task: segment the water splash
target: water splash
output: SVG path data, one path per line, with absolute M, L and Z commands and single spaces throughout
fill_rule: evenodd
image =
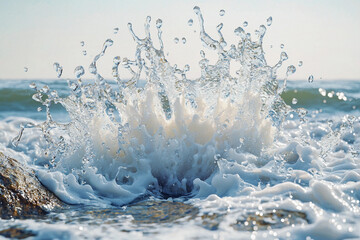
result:
M 59 78 L 60 78 L 62 74 L 63 70 L 63 69 L 62 65 L 61 67 L 59 63 L 55 62 L 53 65 L 55 71 L 56 71 L 58 79 Z
M 234 238 L 236 231 L 241 231 L 240 239 L 260 238 L 299 239 L 311 238 L 330 239 L 358 238 L 359 188 L 359 147 L 360 119 L 347 115 L 340 119 L 323 117 L 319 112 L 325 111 L 323 100 L 330 106 L 335 101 L 339 103 L 339 109 L 346 107 L 345 103 L 356 108 L 359 102 L 352 99 L 350 91 L 329 89 L 317 81 L 315 90 L 307 84 L 298 84 L 309 88 L 286 91 L 287 79 L 297 72 L 295 65 L 284 65 L 290 57 L 280 49 L 279 59 L 275 65 L 268 64 L 262 43 L 267 30 L 266 22 L 252 35 L 241 27 L 234 26 L 235 42 L 226 41 L 222 31 L 223 25 L 219 24 L 210 35 L 200 9 L 195 7 L 195 16 L 199 19 L 199 36 L 205 50 L 190 53 L 189 57 L 200 57 L 199 66 L 181 66 L 170 62 L 166 57 L 167 47 L 162 40 L 162 22 L 160 18 L 153 24 L 149 16 L 145 21 L 145 34 L 134 33 L 131 22 L 128 26 L 136 46 L 133 56 L 121 57 L 116 53 L 112 56 L 113 62 L 106 68 L 112 72 L 112 79 L 105 80 L 97 67 L 113 43 L 108 39 L 99 49 L 99 53 L 90 63 L 88 70 L 91 81 L 82 80 L 86 76 L 84 67 L 80 66 L 74 70 L 74 79 L 68 79 L 69 95 L 60 97 L 50 86 L 32 83 L 29 87 L 34 90 L 33 98 L 47 116 L 44 122 L 22 124 L 18 136 L 10 143 L 19 149 L 31 146 L 25 152 L 36 165 L 36 174 L 43 184 L 68 203 L 106 206 L 133 203 L 153 196 L 157 198 L 177 197 L 199 207 L 199 215 L 187 223 L 183 220 L 178 228 L 173 224 L 158 228 L 155 232 L 176 231 L 186 227 L 193 229 L 195 224 L 196 237 L 211 238 L 216 233 Z M 55 104 L 61 105 L 67 111 L 70 120 L 64 123 L 53 119 L 51 112 Z M 196 79 L 188 78 L 189 69 L 200 67 L 201 73 Z M 107 229 L 117 234 L 124 229 L 129 230 L 129 225 L 119 229 L 118 218 L 113 229 Z M 87 229 L 95 221 L 100 227 L 104 221 L 97 218 L 85 223 Z M 305 99 L 311 101 L 311 107 L 307 110 L 303 108 Z M 131 79 L 123 78 L 121 70 L 129 71 Z M 286 72 L 286 78 L 279 81 L 278 72 Z M 27 136 L 40 132 L 44 136 L 34 143 L 37 135 Z M 295 222 L 294 213 L 306 221 Z M 197 226 L 205 225 L 199 219 L 206 221 L 206 232 Z M 131 231 L 140 233 L 138 223 Z M 14 129 L 3 120 L 4 128 Z M 283 227 L 276 230 L 276 225 L 281 222 Z M 152 26 L 157 33 L 150 35 Z M 249 234 L 243 235 L 245 229 L 250 230 Z M 313 102 L 319 100 L 319 109 Z M 357 85 L 342 84 L 349 88 Z M 264 221 L 272 224 L 261 225 Z
M 270 148 L 274 143 L 277 133 L 287 115 L 293 111 L 282 99 L 280 95 L 286 87 L 286 80 L 282 87 L 277 79 L 277 71 L 288 58 L 286 53 L 282 52 L 278 63 L 273 66 L 267 64 L 262 45 L 266 29 L 264 25 L 259 26 L 254 39 L 239 26 L 233 31 L 239 42 L 228 45 L 222 33 L 223 23 L 217 26 L 217 36 L 210 36 L 205 29 L 204 20 L 199 7 L 194 7 L 194 11 L 198 18 L 200 27 L 200 40 L 204 46 L 217 54 L 217 60 L 213 64 L 206 56 L 204 51 L 200 51 L 201 59 L 199 63 L 201 74 L 197 79 L 191 80 L 186 76 L 191 67 L 187 65 L 182 68 L 171 64 L 165 57 L 162 36 L 162 19 L 156 20 L 157 37 L 160 47 L 156 49 L 150 31 L 151 18 L 147 17 L 145 23 L 145 37 L 141 38 L 133 31 L 132 24 L 127 25 L 136 45 L 134 59 L 113 57 L 112 75 L 117 84 L 116 88 L 110 86 L 97 69 L 97 63 L 113 43 L 111 39 L 105 41 L 99 54 L 95 56 L 88 69 L 95 78 L 95 83 L 85 84 L 81 79 L 86 70 L 81 66 L 76 67 L 74 71 L 76 81 L 69 80 L 70 95 L 62 98 L 48 87 L 39 89 L 35 84 L 31 86 L 36 92 L 32 98 L 43 105 L 46 110 L 47 121 L 34 126 L 24 126 L 38 128 L 42 131 L 47 147 L 44 151 L 48 169 L 39 172 L 39 179 L 65 201 L 71 203 L 102 201 L 114 204 L 125 204 L 144 194 L 150 194 L 158 196 L 200 196 L 214 192 L 222 196 L 227 192 L 218 183 L 218 179 L 232 171 L 229 167 L 234 158 L 249 156 L 259 159 L 254 165 L 261 167 L 273 158 Z M 51 104 L 61 104 L 67 111 L 71 120 L 67 123 L 59 123 L 53 120 L 50 111 Z M 118 67 L 127 69 L 132 77 L 126 80 L 121 78 Z M 241 63 L 233 77 L 230 68 L 234 62 Z M 292 65 L 287 68 L 287 76 L 295 72 L 296 68 Z M 297 109 L 297 113 L 304 119 L 306 112 L 302 109 Z M 14 140 L 15 145 L 21 140 L 22 132 Z M 138 83 L 142 79 L 146 80 L 146 84 L 140 87 Z M 55 187 L 62 185 L 65 191 Z M 74 187 L 82 190 L 73 192 Z M 234 180 L 241 187 L 240 180 Z
M 75 77 L 78 79 L 80 79 L 83 74 L 84 76 L 85 71 L 83 67 L 81 66 L 79 66 L 75 68 L 74 71 Z
M 189 19 L 188 22 L 188 26 L 192 26 L 193 24 L 193 19 Z
M 315 80 L 314 79 L 313 75 L 310 75 L 308 78 L 308 82 L 311 83 Z
M 286 74 L 288 75 L 286 76 L 289 76 L 295 73 L 296 71 L 296 67 L 292 65 L 288 66 Z
M 103 77 L 97 73 L 97 69 L 96 64 L 99 59 L 104 55 L 108 47 L 112 46 L 113 44 L 113 40 L 109 39 L 107 39 L 104 43 L 101 52 L 97 55 L 95 56 L 92 62 L 89 66 L 89 72 L 94 75 L 96 75 L 98 81 L 99 80 Z

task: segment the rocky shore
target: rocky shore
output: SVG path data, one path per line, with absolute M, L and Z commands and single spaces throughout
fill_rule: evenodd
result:
M 34 171 L 26 167 L 18 161 L 12 158 L 6 156 L 0 152 L 0 218 L 4 219 L 15 218 L 34 218 L 43 215 L 57 207 L 62 205 L 61 201 L 41 184 L 35 175 Z

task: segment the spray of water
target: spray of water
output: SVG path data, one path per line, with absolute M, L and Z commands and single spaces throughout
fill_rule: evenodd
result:
M 222 34 L 223 23 L 217 26 L 218 37 L 211 36 L 205 31 L 204 20 L 199 7 L 193 7 L 200 25 L 200 39 L 204 47 L 217 53 L 217 61 L 211 65 L 204 52 L 200 52 L 202 58 L 199 63 L 201 74 L 196 80 L 188 79 L 187 74 L 190 68 L 187 64 L 182 70 L 169 62 L 165 57 L 162 36 L 162 19 L 156 21 L 158 48 L 154 47 L 154 40 L 150 34 L 151 18 L 147 16 L 145 24 L 145 37 L 141 38 L 133 31 L 132 24 L 128 24 L 129 30 L 137 46 L 133 59 L 114 57 L 112 71 L 117 87 L 111 87 L 98 71 L 97 63 L 113 43 L 111 39 L 106 40 L 99 54 L 95 56 L 87 70 L 94 75 L 95 83 L 85 84 L 81 79 L 85 72 L 84 66 L 75 67 L 74 73 L 76 80 L 68 82 L 71 94 L 63 98 L 46 86 L 39 88 L 34 84 L 30 85 L 36 92 L 33 96 L 34 100 L 41 103 L 46 109 L 47 119 L 42 123 L 23 126 L 19 135 L 12 142 L 16 146 L 21 138 L 24 128 L 39 128 L 42 132 L 47 146 L 43 153 L 48 169 L 38 172 L 39 178 L 63 200 L 72 203 L 103 201 L 114 204 L 125 204 L 144 194 L 160 196 L 204 196 L 212 193 L 225 194 L 231 188 L 231 184 L 242 186 L 246 185 L 240 177 L 235 178 L 230 173 L 237 171 L 247 176 L 247 162 L 240 159 L 253 159 L 252 165 L 261 168 L 274 158 L 270 149 L 286 116 L 294 110 L 284 102 L 280 95 L 286 89 L 286 79 L 281 86 L 277 78 L 277 71 L 288 58 L 286 52 L 281 53 L 279 61 L 273 67 L 267 64 L 263 49 L 263 39 L 267 29 L 264 25 L 260 26 L 253 37 L 240 26 L 233 31 L 238 38 L 238 43 L 228 45 Z M 67 123 L 60 123 L 53 120 L 50 109 L 53 104 L 61 104 L 69 114 L 71 121 Z M 119 66 L 127 69 L 133 76 L 129 79 L 122 79 L 119 73 Z M 230 73 L 230 65 L 240 63 L 235 76 Z M 243 164 L 243 170 L 230 167 L 233 160 Z M 62 73 L 62 67 L 57 62 L 53 65 L 59 78 Z M 306 116 L 306 110 L 300 108 L 296 110 L 301 120 Z M 295 72 L 296 68 L 292 65 L 287 67 L 287 77 Z M 138 81 L 145 78 L 146 84 L 139 88 Z M 272 20 L 271 16 L 267 21 L 267 26 L 271 26 Z M 248 177 L 248 181 L 253 181 L 253 177 Z M 188 24 L 192 26 L 192 18 Z

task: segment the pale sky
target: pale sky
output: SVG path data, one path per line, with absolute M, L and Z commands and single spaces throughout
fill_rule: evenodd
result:
M 203 49 L 199 39 L 199 25 L 193 9 L 196 5 L 200 7 L 204 16 L 206 32 L 217 39 L 216 27 L 220 22 L 224 23 L 223 33 L 228 45 L 237 43 L 233 31 L 245 21 L 249 23 L 245 30 L 252 33 L 272 15 L 273 21 L 264 39 L 264 47 L 269 65 L 273 65 L 278 60 L 281 51 L 280 44 L 285 44 L 284 50 L 290 56 L 285 65 L 298 65 L 298 61 L 303 61 L 303 67 L 297 67 L 297 73 L 290 79 L 305 79 L 312 74 L 316 79 L 333 80 L 349 79 L 360 80 L 360 0 L 239 0 L 164 1 L 156 0 L 33 0 L 0 0 L 0 79 L 53 79 L 57 77 L 52 64 L 57 61 L 64 67 L 64 73 L 62 79 L 74 77 L 73 71 L 76 66 L 83 65 L 86 71 L 93 57 L 98 54 L 104 41 L 110 37 L 115 43 L 98 63 L 101 74 L 107 78 L 111 78 L 112 59 L 116 56 L 127 57 L 133 60 L 135 45 L 127 28 L 127 23 L 132 21 L 135 32 L 141 37 L 145 36 L 143 28 L 146 16 L 151 16 L 153 38 L 157 45 L 155 21 L 160 17 L 163 21 L 163 38 L 169 62 L 181 66 L 188 64 L 192 67 L 188 77 L 194 78 L 199 76 L 198 62 L 200 58 L 199 50 Z M 174 37 L 187 37 L 187 44 L 173 42 Z M 207 56 L 214 62 L 217 56 L 206 49 Z M 188 26 L 187 22 L 191 17 L 194 21 L 193 27 Z M 121 70 L 122 78 L 128 77 L 126 70 Z M 225 16 L 218 15 L 221 9 L 225 10 Z M 119 32 L 114 34 L 113 29 L 119 27 Z M 85 41 L 85 46 L 81 48 L 80 41 Z M 87 55 L 83 57 L 82 50 L 87 50 Z M 86 73 L 84 78 L 91 78 L 90 74 Z M 24 67 L 28 67 L 28 72 L 24 72 Z

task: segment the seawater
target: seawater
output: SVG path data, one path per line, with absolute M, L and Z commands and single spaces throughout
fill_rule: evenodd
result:
M 145 38 L 138 37 L 129 22 L 128 27 L 137 46 L 134 59 L 114 57 L 112 68 L 113 79 L 104 79 L 97 68 L 97 63 L 114 42 L 107 39 L 89 66 L 77 66 L 74 70 L 74 79 L 41 81 L 0 80 L 0 151 L 23 162 L 35 170 L 40 181 L 63 201 L 71 205 L 68 209 L 53 212 L 46 217 L 23 220 L 0 220 L 0 230 L 15 226 L 31 233 L 34 238 L 152 238 L 164 239 L 176 234 L 176 238 L 223 239 L 339 239 L 359 237 L 360 168 L 359 164 L 360 134 L 359 112 L 360 104 L 360 84 L 356 81 L 290 81 L 278 78 L 277 69 L 285 69 L 287 77 L 295 73 L 298 66 L 286 65 L 287 52 L 279 52 L 279 62 L 273 66 L 268 65 L 262 48 L 263 38 L 272 21 L 270 17 L 253 35 L 238 26 L 234 30 L 239 42 L 228 44 L 222 34 L 222 23 L 217 26 L 218 36 L 210 36 L 206 30 L 200 8 L 195 7 L 194 12 L 200 24 L 200 40 L 205 48 L 217 53 L 217 59 L 208 59 L 203 51 L 199 51 L 202 59 L 199 63 L 201 74 L 197 79 L 188 79 L 187 74 L 191 66 L 180 68 L 166 59 L 162 37 L 162 19 L 153 22 L 149 16 L 145 22 Z M 119 67 L 127 69 L 133 76 L 129 79 L 121 79 Z M 61 78 L 63 68 L 59 63 L 54 63 L 55 76 Z M 90 80 L 81 79 L 86 70 L 95 78 Z M 157 36 L 150 36 L 150 27 L 157 28 Z M 231 70 L 234 63 L 241 63 L 233 75 Z M 160 48 L 154 47 L 153 41 L 159 41 Z

